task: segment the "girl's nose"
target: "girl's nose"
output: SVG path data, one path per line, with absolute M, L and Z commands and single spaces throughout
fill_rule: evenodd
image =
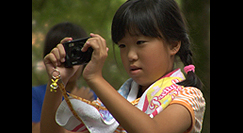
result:
M 136 50 L 132 49 L 131 48 L 128 52 L 128 58 L 129 62 L 133 62 L 137 60 L 138 60 L 138 56 Z

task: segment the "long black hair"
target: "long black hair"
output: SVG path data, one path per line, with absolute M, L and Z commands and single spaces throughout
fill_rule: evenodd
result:
M 112 24 L 111 30 L 112 38 L 113 42 L 116 44 L 124 37 L 126 32 L 132 35 L 137 35 L 141 34 L 147 36 L 158 38 L 162 38 L 170 44 L 176 41 L 181 41 L 181 45 L 180 49 L 176 55 L 178 55 L 185 66 L 193 64 L 192 53 L 190 49 L 190 41 L 187 32 L 187 28 L 182 14 L 177 4 L 174 0 L 127 0 L 117 11 L 113 19 Z M 186 87 L 189 86 L 196 87 L 200 89 L 202 88 L 202 83 L 193 71 L 189 71 L 184 81 L 177 83 L 178 84 Z

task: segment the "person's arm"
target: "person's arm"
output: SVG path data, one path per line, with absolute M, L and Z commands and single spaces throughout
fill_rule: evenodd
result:
M 41 114 L 40 129 L 41 133 L 63 133 L 64 129 L 58 125 L 55 121 L 55 113 L 58 107 L 62 100 L 62 96 L 61 92 L 58 87 L 56 92 L 50 92 L 50 87 L 52 75 L 51 75 L 55 67 L 56 68 L 60 71 L 62 81 L 63 81 L 65 85 L 66 85 L 68 81 L 74 74 L 78 69 L 81 66 L 75 66 L 72 68 L 66 68 L 61 64 L 66 61 L 65 60 L 65 52 L 64 48 L 62 44 L 58 44 L 57 47 L 52 50 L 49 54 L 45 56 L 44 61 L 49 78 L 47 86 Z M 61 43 L 72 40 L 72 38 L 64 38 L 61 42 Z
M 191 123 L 191 116 L 188 110 L 183 106 L 179 104 L 177 104 L 169 105 L 165 110 L 161 112 L 152 119 L 146 114 L 134 106 L 130 103 L 117 92 L 105 79 L 102 78 L 98 79 L 98 78 L 87 82 L 89 86 L 93 89 L 98 96 L 102 102 L 110 112 L 116 119 L 126 131 L 135 133 L 137 132 L 141 133 L 142 132 L 146 132 L 144 133 L 151 132 L 155 133 L 158 132 L 166 132 L 164 133 L 174 132 L 176 133 L 185 131 L 190 127 Z
M 34 123 L 36 122 L 32 122 L 32 133 L 40 133 L 40 122 Z
M 191 123 L 191 117 L 189 111 L 183 106 L 178 104 L 174 104 L 169 106 L 163 111 L 157 115 L 152 119 L 146 114 L 131 104 L 124 98 L 104 79 L 102 75 L 102 69 L 104 61 L 107 56 L 107 52 L 106 43 L 104 39 L 100 36 L 96 34 L 91 34 L 92 38 L 85 44 L 82 51 L 86 51 L 88 47 L 92 47 L 94 50 L 91 61 L 87 65 L 83 72 L 83 76 L 87 83 L 90 87 L 97 95 L 109 111 L 116 119 L 126 131 L 134 133 L 139 132 L 139 133 L 144 132 L 146 133 L 151 132 L 155 133 L 158 132 L 165 132 L 167 133 L 172 132 L 176 132 L 176 133 L 185 131 L 190 127 Z
M 50 87 L 51 81 L 49 81 L 47 85 L 45 96 L 42 108 L 41 119 L 40 129 L 41 133 L 64 133 L 64 129 L 58 125 L 55 121 L 55 115 L 56 111 L 62 100 L 62 96 L 61 91 L 54 92 L 50 92 Z

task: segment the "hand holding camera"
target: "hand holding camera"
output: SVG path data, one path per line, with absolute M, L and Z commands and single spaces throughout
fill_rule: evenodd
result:
M 81 51 L 84 52 L 86 52 L 91 46 L 93 49 L 93 51 L 92 56 L 90 61 L 85 68 L 83 72 L 83 77 L 86 81 L 87 82 L 91 81 L 95 78 L 100 77 L 98 78 L 102 77 L 102 70 L 106 57 L 107 59 L 108 53 L 108 47 L 106 47 L 106 43 L 105 39 L 100 36 L 101 35 L 90 33 L 91 38 L 87 40 L 87 41 L 83 47 Z
M 82 52 L 81 50 L 83 47 L 85 43 L 90 37 L 88 37 L 86 38 L 77 39 L 67 42 L 63 43 L 63 45 L 65 49 L 66 55 L 65 60 L 66 60 L 64 64 L 65 64 L 65 67 L 71 67 L 75 65 L 83 65 L 88 63 L 91 59 L 92 54 L 93 50 L 90 46 L 86 52 Z
M 56 68 L 60 71 L 60 76 L 62 77 L 62 81 L 66 84 L 70 78 L 71 77 L 73 76 L 75 72 L 79 69 L 80 66 L 75 66 L 72 68 L 66 69 L 68 68 L 62 67 L 64 66 L 63 63 L 65 62 L 65 58 L 66 54 L 65 50 L 62 44 L 58 44 L 55 48 L 53 48 L 51 52 L 44 57 L 44 63 L 46 68 L 47 74 L 48 72 L 49 79 L 52 79 L 52 73 L 55 67 Z M 66 37 L 59 43 L 63 43 L 65 42 L 70 41 L 73 39 L 71 38 Z
M 57 67 L 58 70 L 60 70 L 61 76 L 63 78 L 64 84 L 66 80 L 66 84 L 71 76 L 72 77 L 75 72 L 77 71 L 80 66 L 80 65 L 87 64 L 83 72 L 83 75 L 85 79 L 90 79 L 95 76 L 102 76 L 102 68 L 104 64 L 105 60 L 108 55 L 107 53 L 108 49 L 106 46 L 106 41 L 100 36 L 96 34 L 90 34 L 91 37 L 79 39 L 72 40 L 72 38 L 67 38 L 69 37 L 64 38 L 60 43 L 62 44 L 58 44 L 49 54 L 45 56 L 44 61 L 48 75 L 51 77 L 51 72 L 52 74 L 53 69 Z

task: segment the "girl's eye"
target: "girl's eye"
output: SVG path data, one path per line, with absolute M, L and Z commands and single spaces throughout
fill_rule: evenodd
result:
M 124 44 L 119 44 L 118 47 L 121 48 L 125 48 L 127 46 Z
M 145 43 L 147 41 L 137 41 L 137 43 L 135 44 L 139 45 Z

